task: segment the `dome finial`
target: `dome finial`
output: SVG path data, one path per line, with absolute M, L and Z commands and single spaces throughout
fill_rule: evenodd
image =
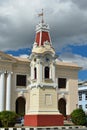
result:
M 39 12 L 38 17 L 41 17 L 41 23 L 44 23 L 43 14 L 44 16 L 43 10 L 42 8 L 42 13 L 40 13 Z

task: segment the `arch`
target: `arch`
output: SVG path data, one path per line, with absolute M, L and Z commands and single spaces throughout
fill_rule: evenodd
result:
M 65 117 L 66 115 L 66 102 L 64 98 L 61 98 L 58 102 L 58 108 L 59 112 L 63 114 Z
M 47 66 L 46 65 L 44 73 L 45 75 L 45 79 L 48 79 L 49 77 L 49 67 Z
M 16 113 L 19 114 L 23 114 L 24 116 L 25 112 L 25 106 L 26 102 L 24 97 L 18 97 L 16 101 Z

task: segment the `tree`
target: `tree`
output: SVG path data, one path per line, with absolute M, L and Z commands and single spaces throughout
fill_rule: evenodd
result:
M 3 127 L 15 126 L 14 125 L 18 116 L 15 112 L 11 111 L 4 111 L 0 112 L 0 120 Z
M 76 109 L 71 113 L 71 119 L 74 124 L 79 125 L 85 125 L 86 123 L 86 116 L 84 111 L 80 108 Z

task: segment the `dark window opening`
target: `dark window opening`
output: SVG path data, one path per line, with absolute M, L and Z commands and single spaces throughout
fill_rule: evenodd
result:
M 26 75 L 17 75 L 16 78 L 16 85 L 19 86 L 26 86 Z
M 64 78 L 58 78 L 58 88 L 66 88 L 66 79 Z
M 85 100 L 87 100 L 87 92 L 85 95 Z
M 79 101 L 83 100 L 82 99 L 82 93 L 80 91 L 79 96 Z
M 45 79 L 49 78 L 49 67 L 45 67 Z
M 58 102 L 58 108 L 59 112 L 63 114 L 65 117 L 66 115 L 66 102 L 62 97 Z
M 34 68 L 34 79 L 37 79 L 37 70 L 38 69 Z
M 82 109 L 82 105 L 78 105 L 80 106 L 78 107 Z
M 16 107 L 15 105 L 16 111 L 16 113 L 22 115 L 20 114 L 24 115 L 25 113 L 25 108 L 26 102 L 24 98 L 22 97 L 18 97 L 16 101 Z

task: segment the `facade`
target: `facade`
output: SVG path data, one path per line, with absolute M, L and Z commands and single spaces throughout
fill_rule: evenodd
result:
M 55 53 L 55 51 L 52 45 L 51 39 L 49 31 L 49 26 L 43 22 L 40 22 L 36 27 L 36 33 L 35 42 L 34 42 L 31 55 L 27 58 L 14 57 L 6 54 L 2 52 L 0 52 L 0 88 L 1 91 L 0 96 L 0 111 L 7 110 L 11 110 L 16 112 L 20 114 L 31 115 L 42 115 L 47 114 L 54 115 L 62 113 L 65 116 L 69 116 L 72 111 L 77 108 L 78 102 L 78 73 L 79 69 L 81 69 L 77 64 L 71 63 L 67 63 L 59 60 Z
M 78 92 L 79 100 L 78 104 L 79 108 L 82 108 L 85 112 L 87 115 L 87 81 L 81 81 L 83 82 L 79 82 L 78 87 Z

